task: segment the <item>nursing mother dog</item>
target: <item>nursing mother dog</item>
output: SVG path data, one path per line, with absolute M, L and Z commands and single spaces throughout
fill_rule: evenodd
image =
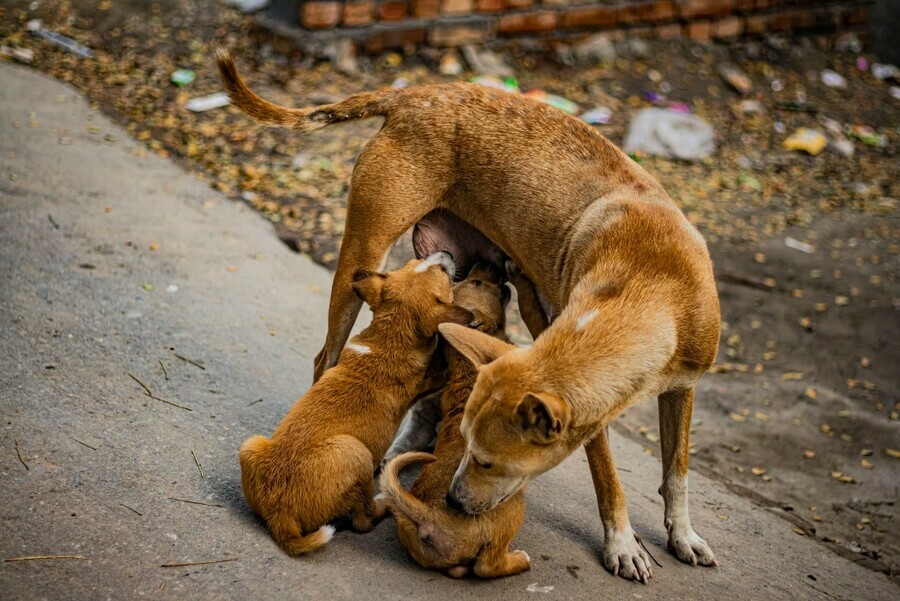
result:
M 487 512 L 583 445 L 587 454 L 605 533 L 603 564 L 615 574 L 645 582 L 651 575 L 650 561 L 633 532 L 604 427 L 630 405 L 649 397 L 658 396 L 663 469 L 662 492 L 669 548 L 682 562 L 716 566 L 712 550 L 690 525 L 687 490 L 688 438 L 696 382 L 715 360 L 719 335 L 719 304 L 706 243 L 658 182 L 593 128 L 559 110 L 524 97 L 466 83 L 383 90 L 359 94 L 339 103 L 304 109 L 285 109 L 258 98 L 242 81 L 229 54 L 218 53 L 218 66 L 233 103 L 258 121 L 308 132 L 337 122 L 381 116 L 385 124 L 364 148 L 353 171 L 344 238 L 330 300 L 327 340 L 315 363 L 316 378 L 336 362 L 362 304 L 350 288 L 355 271 L 379 268 L 397 237 L 414 225 L 414 245 L 419 257 L 441 249 L 453 254 L 459 273 L 467 273 L 472 262 L 512 260 L 535 288 L 531 313 L 542 312 L 546 319 L 528 321 L 536 340 L 533 346 L 495 357 L 479 332 L 462 333 L 470 342 L 456 347 L 480 368 L 462 423 L 467 449 L 446 500 L 469 515 Z

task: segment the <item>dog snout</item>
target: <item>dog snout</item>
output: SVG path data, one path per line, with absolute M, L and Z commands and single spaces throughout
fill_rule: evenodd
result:
M 454 495 L 452 490 L 446 494 L 445 500 L 448 506 L 453 509 L 457 511 L 463 512 L 464 508 L 460 502 Z

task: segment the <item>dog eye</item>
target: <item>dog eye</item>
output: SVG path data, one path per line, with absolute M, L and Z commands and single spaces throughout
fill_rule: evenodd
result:
M 476 287 L 480 287 L 482 285 L 482 281 L 480 280 L 473 280 L 473 283 Z
M 479 461 L 478 459 L 473 457 L 473 462 L 474 460 L 475 464 L 484 469 L 490 469 L 494 466 L 491 463 Z

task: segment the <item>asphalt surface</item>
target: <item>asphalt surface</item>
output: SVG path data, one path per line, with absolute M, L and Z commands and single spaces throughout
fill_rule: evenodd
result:
M 711 544 L 721 566 L 713 570 L 682 565 L 666 552 L 657 458 L 645 455 L 641 446 L 613 434 L 612 442 L 635 526 L 660 564 L 647 587 L 611 576 L 599 565 L 602 531 L 585 458 L 580 451 L 528 489 L 528 517 L 514 544 L 533 557 L 533 571 L 498 581 L 454 580 L 418 568 L 406 556 L 388 519 L 368 536 L 342 532 L 322 551 L 298 560 L 284 556 L 243 502 L 236 453 L 244 437 L 270 431 L 310 383 L 313 357 L 323 339 L 330 273 L 280 244 L 263 218 L 220 195 L 130 139 L 70 87 L 22 68 L 0 63 L 0 436 L 0 558 L 73 555 L 84 559 L 41 559 L 0 563 L 0 595 L 3 599 L 202 598 L 448 599 L 588 598 L 699 599 L 896 599 L 899 590 L 886 577 L 857 566 L 795 530 L 790 522 L 696 473 L 691 476 L 691 509 L 695 529 Z M 174 567 L 164 565 L 221 560 L 226 562 Z M 132 376 L 152 390 L 152 399 Z

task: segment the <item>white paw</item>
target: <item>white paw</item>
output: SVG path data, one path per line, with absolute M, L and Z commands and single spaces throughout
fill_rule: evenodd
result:
M 652 575 L 650 556 L 639 544 L 632 530 L 629 528 L 624 531 L 608 533 L 603 554 L 603 559 L 605 567 L 614 574 L 630 580 L 637 580 L 646 584 Z
M 668 545 L 671 552 L 681 561 L 692 565 L 713 566 L 719 566 L 712 551 L 706 542 L 690 528 L 677 530 L 673 529 L 669 534 Z

